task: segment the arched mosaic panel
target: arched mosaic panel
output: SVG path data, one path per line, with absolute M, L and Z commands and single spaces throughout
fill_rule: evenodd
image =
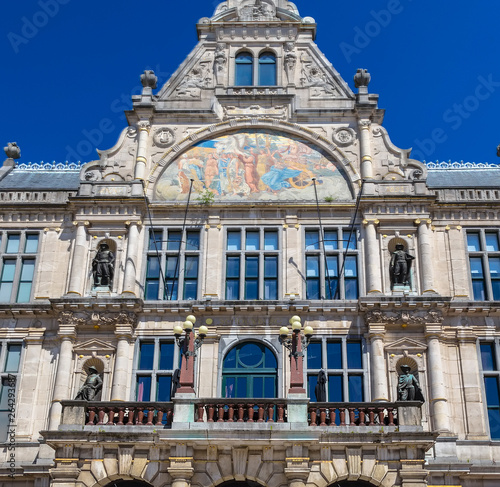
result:
M 283 132 L 260 129 L 246 129 L 241 131 L 204 140 L 196 144 L 173 161 L 162 174 L 155 187 L 154 200 L 159 201 L 181 201 L 187 199 L 191 182 L 193 179 L 193 198 L 209 190 L 214 196 L 214 201 L 315 201 L 313 178 L 315 178 L 319 201 L 351 201 L 353 198 L 348 179 L 341 165 L 323 150 L 310 142 L 297 137 L 293 138 Z

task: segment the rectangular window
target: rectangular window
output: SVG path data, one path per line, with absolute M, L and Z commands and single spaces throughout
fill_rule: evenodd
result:
M 191 229 L 184 231 L 177 229 L 149 229 L 146 274 L 144 290 L 145 300 L 198 300 L 200 245 L 201 236 L 200 231 Z
M 488 418 L 489 423 L 490 435 L 492 439 L 500 440 L 500 393 L 499 389 L 500 373 L 498 357 L 499 349 L 498 339 L 495 343 L 491 342 L 484 342 L 480 343 L 480 352 L 483 376 Z
M 304 235 L 305 253 L 306 299 L 339 299 L 356 300 L 359 296 L 358 261 L 359 257 L 357 247 L 357 232 L 353 232 L 349 242 L 350 229 L 340 227 L 334 229 L 328 228 L 323 230 L 323 238 L 319 229 L 306 229 Z
M 36 263 L 36 256 L 39 246 L 39 234 L 23 232 L 19 233 L 3 232 L 2 236 L 0 232 L 0 252 L 2 255 L 0 262 L 1 267 L 0 272 L 0 302 L 3 303 L 13 302 L 24 303 L 30 302 L 32 298 L 32 290 L 35 273 Z
M 22 344 L 4 341 L 0 341 L 0 376 L 1 380 L 0 385 L 0 442 L 7 441 L 10 418 L 10 414 L 9 399 L 16 400 L 17 394 L 17 386 L 20 369 L 22 348 Z
M 482 301 L 491 300 L 500 300 L 500 258 L 499 235 L 497 230 L 490 230 L 481 229 L 477 230 L 468 230 L 466 235 L 472 293 L 474 300 Z
M 277 300 L 279 293 L 279 270 L 280 255 L 279 234 L 277 229 L 263 228 L 258 229 L 250 228 L 248 229 L 229 229 L 226 235 L 225 258 L 226 271 L 225 298 L 229 300 Z
M 360 339 L 348 337 L 339 337 L 337 338 L 324 338 L 320 341 L 312 341 L 306 351 L 308 394 L 312 402 L 317 402 L 316 389 L 318 375 L 321 369 L 325 372 L 327 379 L 326 387 L 326 402 L 363 402 L 365 398 L 366 383 L 367 377 L 365 352 L 363 350 L 363 343 Z
M 135 401 L 171 401 L 172 378 L 180 357 L 179 350 L 174 341 L 160 338 L 140 340 L 137 346 L 134 377 L 135 390 L 134 397 Z

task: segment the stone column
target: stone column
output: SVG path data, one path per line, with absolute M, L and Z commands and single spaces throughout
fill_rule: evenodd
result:
M 137 268 L 139 240 L 139 225 L 143 222 L 126 222 L 129 226 L 127 244 L 127 252 L 125 264 L 123 290 L 122 294 L 129 294 L 136 295 L 137 275 Z
M 443 363 L 441 353 L 441 349 L 440 336 L 442 332 L 442 326 L 439 324 L 428 324 L 426 327 L 426 334 L 428 346 L 428 365 L 429 375 L 430 395 L 429 402 L 431 406 L 431 411 L 433 422 L 433 429 L 446 433 L 450 431 L 449 413 L 448 400 L 446 396 L 446 390 L 444 378 Z
M 370 120 L 366 119 L 360 119 L 358 124 L 360 131 L 360 144 L 361 166 L 361 176 L 363 180 L 368 179 L 373 179 L 373 169 L 372 162 L 371 149 L 370 128 L 371 124 Z
M 372 402 L 380 402 L 389 401 L 388 386 L 388 380 L 384 352 L 384 343 L 386 327 L 386 324 L 369 324 L 369 337 L 371 345 L 370 363 L 371 367 L 372 387 Z
M 24 340 L 26 348 L 23 360 L 22 379 L 23 383 L 23 387 L 19 389 L 19 397 L 17 407 L 17 423 L 16 440 L 20 442 L 28 442 L 37 440 L 39 430 L 33 423 L 38 420 L 38 415 L 36 415 L 36 408 L 31 407 L 36 403 L 36 391 L 39 384 L 39 368 L 41 364 L 40 358 L 45 330 L 45 328 L 30 328 L 27 336 Z M 17 378 L 21 381 L 21 375 Z M 42 429 L 47 425 L 43 424 Z
M 422 280 L 421 284 L 422 288 L 422 294 L 427 293 L 435 293 L 433 286 L 433 259 L 429 225 L 432 223 L 431 220 L 422 220 L 418 219 L 414 222 L 418 225 L 418 245 L 420 262 L 422 274 Z
M 364 220 L 365 236 L 366 262 L 365 269 L 366 267 L 366 284 L 367 294 L 372 293 L 382 293 L 382 284 L 380 262 L 380 250 L 378 244 L 376 226 L 379 222 L 379 220 Z
M 73 222 L 72 223 L 77 226 L 75 244 L 71 269 L 69 287 L 68 293 L 82 295 L 83 291 L 84 280 L 87 268 L 86 263 L 87 259 L 86 258 L 88 250 L 87 239 L 87 232 L 85 227 L 89 225 L 88 221 Z
M 138 139 L 138 144 L 136 160 L 135 171 L 135 179 L 145 180 L 145 178 L 147 159 L 147 144 L 150 127 L 151 127 L 149 121 L 140 121 L 137 126 L 139 132 Z
M 486 424 L 487 420 L 484 413 L 484 405 L 482 401 L 482 389 L 483 379 L 479 369 L 479 365 L 477 352 L 476 337 L 471 327 L 463 327 L 457 331 L 457 335 L 459 346 L 460 361 L 462 373 L 463 390 L 466 418 L 466 439 L 477 440 L 483 440 L 488 438 Z
M 130 341 L 132 337 L 133 329 L 132 325 L 128 324 L 117 324 L 115 327 L 115 335 L 118 341 L 114 366 L 111 393 L 111 401 L 127 401 L 127 389 L 129 382 L 129 361 Z
M 59 330 L 59 335 L 61 338 L 61 344 L 55 380 L 53 397 L 49 417 L 49 430 L 56 430 L 61 421 L 62 406 L 60 401 L 70 399 L 69 394 L 69 389 L 72 370 L 73 349 L 73 345 L 75 337 L 75 324 L 61 324 Z

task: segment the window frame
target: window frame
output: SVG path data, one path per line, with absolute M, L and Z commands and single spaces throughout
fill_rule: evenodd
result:
M 336 248 L 331 250 L 323 249 L 321 242 L 321 229 L 317 226 L 304 226 L 303 235 L 303 243 L 304 255 L 303 259 L 304 273 L 305 278 L 304 283 L 304 295 L 308 300 L 358 300 L 361 295 L 361 269 L 360 262 L 361 256 L 359 236 L 359 229 L 356 227 L 353 232 L 353 237 L 349 243 L 349 249 L 344 249 L 344 240 L 346 246 L 351 228 L 345 225 L 329 225 L 323 228 L 324 235 L 328 232 L 337 232 Z M 328 297 L 328 281 L 326 273 L 325 254 L 328 261 L 328 257 L 336 257 L 337 267 L 337 276 L 331 279 L 336 282 L 339 289 L 339 297 L 335 299 L 336 289 L 333 285 L 332 290 L 333 296 Z M 308 257 L 316 257 L 318 260 L 318 277 L 312 277 L 308 278 Z M 343 263 L 355 257 L 356 270 L 356 274 L 353 278 L 349 277 L 346 278 L 345 267 L 343 268 Z M 316 232 L 319 239 L 316 243 L 318 244 L 317 248 L 308 250 L 308 246 L 306 238 L 308 232 L 312 232 Z M 314 280 L 317 280 L 319 284 L 319 295 L 317 298 L 309 297 L 308 290 L 308 283 Z M 346 298 L 346 281 L 356 281 L 356 297 L 352 297 Z M 342 268 L 344 271 L 341 279 L 338 277 Z M 354 241 L 356 248 L 351 248 Z
M 279 226 L 241 226 L 239 227 L 229 226 L 225 228 L 224 240 L 223 279 L 223 291 L 225 300 L 248 301 L 262 300 L 267 301 L 278 301 L 282 293 L 282 233 Z M 266 257 L 275 257 L 277 261 L 276 266 L 277 270 L 275 278 L 266 277 L 265 272 L 265 263 Z M 259 232 L 259 250 L 246 250 L 247 234 L 253 232 Z M 247 277 L 246 268 L 249 257 L 258 257 L 258 272 L 257 277 Z M 265 236 L 266 232 L 275 232 L 277 237 L 277 250 L 265 250 Z M 228 277 L 228 258 L 239 258 L 239 272 L 238 277 Z M 230 232 L 240 232 L 239 250 L 228 250 L 228 236 Z M 276 298 L 265 298 L 265 282 L 272 279 L 276 281 Z M 257 282 L 257 298 L 246 298 L 246 283 L 251 280 Z M 238 298 L 228 298 L 228 279 L 234 282 L 238 282 Z
M 37 270 L 37 258 L 40 254 L 41 240 L 41 231 L 34 229 L 16 230 L 4 230 L 0 231 L 0 290 L 4 283 L 11 283 L 10 298 L 8 301 L 0 301 L 0 304 L 17 303 L 29 303 L 33 302 L 34 290 L 36 286 Z M 3 281 L 3 274 L 6 261 L 11 261 L 15 262 L 14 274 L 11 281 Z M 17 252 L 7 252 L 8 241 L 9 236 L 19 235 L 19 242 Z M 31 280 L 22 280 L 24 266 L 26 261 L 33 261 L 33 274 Z M 26 246 L 30 235 L 37 235 L 37 247 L 36 252 L 26 252 Z M 26 282 L 30 282 L 29 300 L 19 300 L 19 296 L 21 289 L 21 285 Z
M 169 376 L 171 379 L 169 396 L 171 395 L 172 379 L 174 373 L 176 369 L 180 369 L 181 353 L 174 338 L 166 336 L 142 336 L 136 342 L 134 352 L 134 365 L 132 373 L 131 402 L 165 402 L 156 400 L 158 389 L 158 377 Z M 153 343 L 154 347 L 153 360 L 153 369 L 139 369 L 140 354 L 141 350 L 141 344 Z M 159 369 L 160 359 L 160 347 L 162 343 L 172 344 L 174 348 L 173 359 L 173 369 Z M 151 377 L 151 381 L 150 398 L 140 401 L 137 399 L 137 381 L 139 377 L 145 377 L 147 376 Z M 173 399 L 170 396 L 170 401 Z
M 336 336 L 329 336 L 315 337 L 310 344 L 321 343 L 321 369 L 309 368 L 308 359 L 308 348 L 305 354 L 305 382 L 307 386 L 306 395 L 312 400 L 310 392 L 310 377 L 317 377 L 320 370 L 324 370 L 327 377 L 326 389 L 327 395 L 327 402 L 336 402 L 329 399 L 329 389 L 328 385 L 330 376 L 342 376 L 342 390 L 343 402 L 355 402 L 348 400 L 349 396 L 349 376 L 362 376 L 362 386 L 363 400 L 360 402 L 366 402 L 370 395 L 370 386 L 368 353 L 366 343 L 363 337 L 354 335 L 338 335 Z M 342 358 L 342 368 L 328 368 L 328 353 L 327 351 L 328 343 L 337 343 L 341 342 Z M 360 343 L 361 362 L 362 368 L 349 368 L 347 345 L 349 343 Z
M 500 259 L 500 230 L 493 228 L 475 228 L 471 227 L 466 229 L 465 236 L 465 247 L 467 254 L 467 261 L 469 276 L 469 281 L 471 297 L 474 301 L 500 301 L 500 294 L 496 300 L 493 284 L 496 281 L 500 287 L 500 273 L 498 277 L 492 277 L 490 269 L 490 258 L 496 258 Z M 497 251 L 487 251 L 486 235 L 495 233 L 499 250 Z M 472 259 L 480 259 L 482 267 L 482 278 L 474 278 L 472 263 Z M 477 250 L 469 250 L 468 239 L 468 235 L 477 234 L 480 248 Z M 482 282 L 484 293 L 484 299 L 479 299 L 475 297 L 474 282 Z
M 10 378 L 14 376 L 15 380 L 14 392 L 15 396 L 15 408 L 19 406 L 17 399 L 19 394 L 19 385 L 24 355 L 24 345 L 22 340 L 0 340 L 0 400 L 4 392 L 4 388 L 7 393 L 10 393 L 9 389 L 12 389 L 10 382 Z M 13 345 L 17 345 L 20 346 L 20 350 L 19 361 L 17 371 L 13 372 L 5 371 L 8 348 Z M 7 409 L 0 409 L 0 416 L 5 416 L 8 421 L 4 423 L 8 431 L 9 425 L 13 423 L 9 418 L 9 410 L 7 402 Z M 0 444 L 7 443 L 8 441 L 8 432 L 7 436 L 4 440 L 1 436 L 0 439 Z M 14 419 L 14 424 L 17 422 Z
M 491 427 L 489 417 L 489 410 L 496 410 L 500 418 L 500 338 L 489 339 L 483 338 L 477 339 L 477 349 L 480 372 L 482 378 L 481 389 L 483 397 L 485 420 L 489 436 L 492 441 L 500 441 L 500 430 L 495 439 L 492 435 Z M 491 377 L 496 378 L 499 395 L 498 399 L 499 405 L 497 406 L 488 406 L 485 379 Z M 493 370 L 484 370 L 481 349 L 481 345 L 491 345 L 493 349 L 493 356 L 496 368 Z
M 274 51 L 271 48 L 267 47 L 258 52 L 245 48 L 237 51 L 234 55 L 233 83 L 235 87 L 251 87 L 274 88 L 279 86 L 279 57 L 278 53 Z M 252 70 L 252 84 L 241 84 L 237 83 L 238 78 L 237 74 L 238 66 L 246 63 L 238 63 L 237 58 L 243 54 L 246 54 L 250 56 L 252 60 L 251 64 Z M 263 55 L 270 55 L 274 56 L 274 76 L 275 84 L 271 85 L 265 84 L 266 85 L 260 83 L 261 77 L 261 72 L 260 68 L 261 64 L 268 64 L 260 62 Z
M 195 226 L 191 226 L 184 228 L 184 234 L 181 226 L 147 226 L 148 231 L 145 234 L 145 262 L 143 274 L 143 295 L 145 301 L 196 301 L 200 300 L 202 278 L 203 234 L 201 227 Z M 167 290 L 170 291 L 168 284 L 170 280 L 175 281 L 167 277 L 167 257 L 179 258 L 177 273 L 176 285 L 171 293 L 172 299 L 167 298 Z M 197 257 L 197 278 L 187 277 L 186 272 L 187 268 L 186 263 L 189 257 Z M 189 232 L 197 232 L 199 236 L 199 245 L 197 250 L 187 248 L 187 239 Z M 150 259 L 157 261 L 159 253 L 160 265 L 157 279 L 151 276 L 148 277 Z M 196 281 L 196 296 L 194 299 L 186 298 L 186 283 Z M 148 293 L 149 283 L 158 280 L 158 292 L 155 298 L 148 297 Z M 150 249 L 151 236 L 154 232 L 155 236 L 161 232 L 161 240 L 157 241 L 155 237 L 157 249 L 154 246 Z M 169 242 L 180 242 L 180 249 L 168 249 Z M 170 240 L 170 232 L 175 233 L 181 233 L 180 240 Z M 165 278 L 165 280 L 162 279 L 162 271 Z M 165 281 L 167 284 L 167 289 L 165 289 Z M 177 299 L 173 299 L 175 294 Z M 182 294 L 178 291 L 182 290 Z

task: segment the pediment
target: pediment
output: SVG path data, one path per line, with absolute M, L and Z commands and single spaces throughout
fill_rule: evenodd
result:
M 407 351 L 414 354 L 425 351 L 427 349 L 427 345 L 416 340 L 405 337 L 403 338 L 388 344 L 384 347 L 387 352 L 396 352 Z
M 112 354 L 116 349 L 115 347 L 105 342 L 98 339 L 92 339 L 75 345 L 74 349 L 75 353 L 101 352 L 99 354 Z

